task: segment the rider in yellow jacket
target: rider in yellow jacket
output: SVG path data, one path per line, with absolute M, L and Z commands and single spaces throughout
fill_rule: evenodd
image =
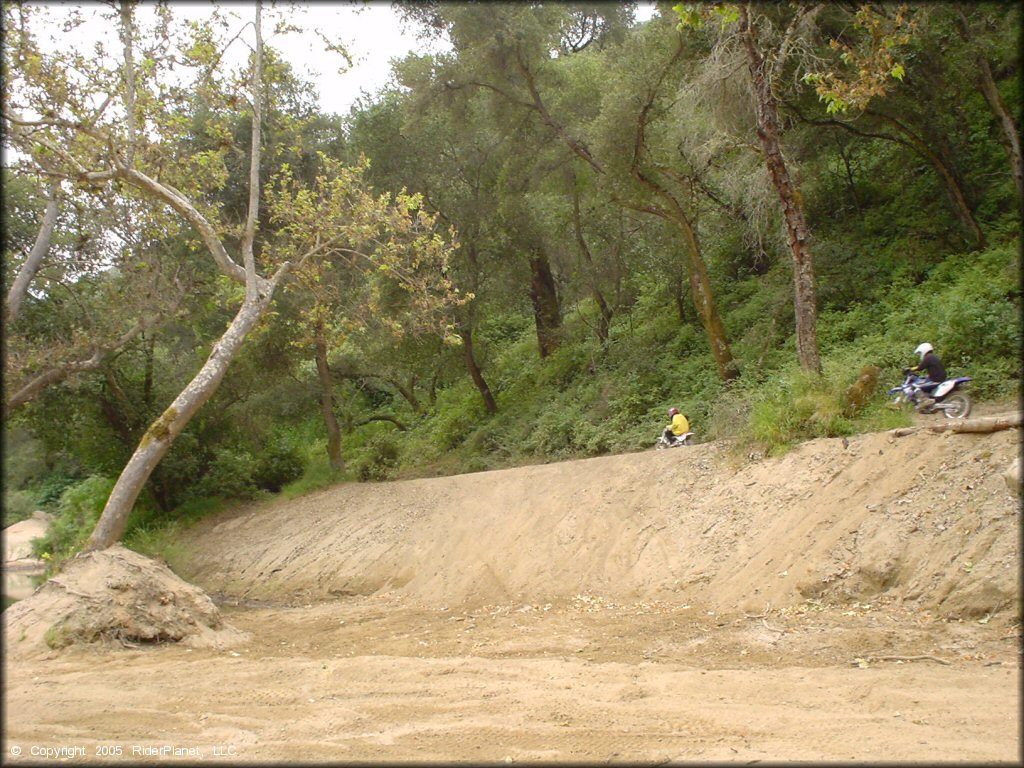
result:
M 680 437 L 684 434 L 689 431 L 689 424 L 687 419 L 676 407 L 671 407 L 668 412 L 672 422 L 666 428 L 664 434 L 665 438 L 669 440 Z

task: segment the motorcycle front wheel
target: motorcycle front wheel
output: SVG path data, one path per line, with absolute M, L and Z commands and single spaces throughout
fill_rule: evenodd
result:
M 943 400 L 943 411 L 946 418 L 953 419 L 960 419 L 965 418 L 969 415 L 972 405 L 971 401 L 965 394 L 956 393 L 949 396 Z

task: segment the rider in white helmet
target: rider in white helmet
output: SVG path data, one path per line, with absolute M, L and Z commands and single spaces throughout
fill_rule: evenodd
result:
M 919 357 L 919 362 L 916 366 L 906 369 L 905 372 L 925 371 L 924 381 L 920 383 L 922 390 L 931 388 L 947 379 L 947 372 L 940 358 L 935 354 L 933 346 L 926 342 L 920 344 L 914 351 Z M 936 401 L 926 395 L 920 404 L 922 406 L 932 405 Z

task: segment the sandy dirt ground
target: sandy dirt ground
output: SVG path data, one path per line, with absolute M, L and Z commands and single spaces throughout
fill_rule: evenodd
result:
M 236 639 L 219 647 L 97 645 L 56 650 L 22 649 L 5 621 L 4 763 L 125 761 L 320 762 L 633 762 L 1020 762 L 1020 501 L 1003 476 L 1020 451 L 1019 429 L 990 434 L 876 434 L 808 443 L 777 459 L 743 456 L 714 444 L 443 478 L 342 486 L 293 500 L 256 504 L 205 521 L 188 532 L 188 556 L 174 569 L 215 598 Z
M 44 535 L 50 520 L 46 513 L 38 512 L 32 517 L 12 525 L 3 530 L 4 558 L 4 594 L 7 598 L 19 600 L 29 596 L 39 586 L 40 578 L 45 566 L 44 562 L 32 557 L 31 545 L 33 540 Z

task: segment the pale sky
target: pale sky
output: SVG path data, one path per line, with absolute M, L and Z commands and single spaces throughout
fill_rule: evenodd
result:
M 355 3 L 323 2 L 302 3 L 305 8 L 303 14 L 297 14 L 296 23 L 310 30 L 319 29 L 346 45 L 354 65 L 340 76 L 337 69 L 345 63 L 337 54 L 324 53 L 313 35 L 287 35 L 274 40 L 273 44 L 279 48 L 298 73 L 315 84 L 320 93 L 320 104 L 325 111 L 344 115 L 362 92 L 374 93 L 385 85 L 390 77 L 390 61 L 411 51 L 434 52 L 445 49 L 443 43 L 426 43 L 417 41 L 413 29 L 406 31 L 388 2 Z
M 288 59 L 298 71 L 316 84 L 320 91 L 320 102 L 325 111 L 345 114 L 363 90 L 372 93 L 384 86 L 390 77 L 390 59 L 403 56 L 410 51 L 433 52 L 443 50 L 444 44 L 434 43 L 429 47 L 416 39 L 414 30 L 404 31 L 396 13 L 392 11 L 389 2 L 354 3 L 320 2 L 305 3 L 305 21 L 297 22 L 311 29 L 318 27 L 340 37 L 348 47 L 354 66 L 342 77 L 337 76 L 336 57 L 325 63 L 322 54 L 310 57 L 308 40 L 282 38 L 273 43 L 286 53 Z M 645 21 L 654 14 L 654 2 L 638 2 L 637 21 Z
M 417 40 L 414 29 L 406 30 L 389 2 L 355 0 L 328 2 L 312 1 L 295 3 L 296 10 L 288 16 L 289 21 L 307 31 L 272 36 L 272 30 L 264 28 L 264 37 L 270 45 L 280 50 L 299 75 L 312 82 L 319 92 L 323 111 L 344 115 L 363 92 L 373 94 L 385 85 L 390 77 L 390 61 L 411 52 L 436 52 L 444 49 L 444 42 Z M 107 21 L 93 20 L 70 33 L 57 32 L 53 43 L 91 46 L 94 41 L 103 39 L 109 50 L 117 51 L 117 33 Z M 177 19 L 205 18 L 215 2 L 172 2 L 170 6 Z M 59 15 L 61 9 L 80 8 L 89 19 L 98 11 L 109 13 L 110 8 L 95 2 L 62 1 L 41 3 Z M 236 28 L 251 19 L 254 3 L 237 1 L 217 4 L 223 13 L 241 19 L 232 26 Z M 341 56 L 325 51 L 322 41 L 313 33 L 318 29 L 333 41 L 344 45 L 352 58 L 353 66 L 342 74 L 338 71 L 345 63 Z M 653 1 L 638 2 L 637 21 L 648 20 L 654 13 Z M 228 57 L 242 55 L 245 48 L 236 44 Z M 140 21 L 151 3 L 143 2 L 139 15 Z M 264 8 L 273 7 L 268 0 Z

